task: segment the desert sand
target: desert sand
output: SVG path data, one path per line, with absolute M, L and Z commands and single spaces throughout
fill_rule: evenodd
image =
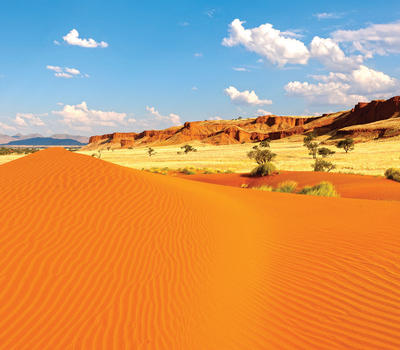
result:
M 399 202 L 336 198 L 318 198 L 291 194 L 271 193 L 198 182 L 129 169 L 88 156 L 52 148 L 0 165 L 1 202 L 0 223 L 0 344 L 3 349 L 346 349 L 400 349 L 400 247 Z
M 277 174 L 264 177 L 251 177 L 247 174 L 203 174 L 185 175 L 181 173 L 177 173 L 172 175 L 192 180 L 223 185 L 238 187 L 245 185 L 249 188 L 256 188 L 260 186 L 267 185 L 275 188 L 281 183 L 288 181 L 294 181 L 298 184 L 297 191 L 306 186 L 313 186 L 323 181 L 327 181 L 333 184 L 341 197 L 361 199 L 400 201 L 400 183 L 381 177 L 361 175 L 320 172 L 282 171 Z

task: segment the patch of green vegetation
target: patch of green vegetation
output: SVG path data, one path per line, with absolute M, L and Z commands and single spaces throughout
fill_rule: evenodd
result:
M 270 162 L 269 162 L 262 164 L 253 169 L 250 174 L 253 177 L 257 177 L 268 176 L 273 174 L 277 172 L 277 170 L 274 164 Z
M 333 184 L 329 182 L 322 182 L 318 184 L 313 186 L 305 186 L 302 190 L 298 192 L 300 194 L 329 197 L 339 197 L 339 195 L 336 190 Z
M 297 182 L 289 180 L 278 184 L 278 185 L 274 190 L 274 192 L 290 193 L 294 193 L 295 192 L 298 185 Z

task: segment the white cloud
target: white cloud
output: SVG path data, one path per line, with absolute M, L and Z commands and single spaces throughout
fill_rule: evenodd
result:
M 55 40 L 54 39 L 53 43 L 58 46 L 61 45 L 59 41 Z
M 248 72 L 250 71 L 246 68 L 242 67 L 233 67 L 234 72 L 235 71 L 242 72 Z
M 236 18 L 230 25 L 229 30 L 229 37 L 223 39 L 222 45 L 230 47 L 242 45 L 249 51 L 254 52 L 269 60 L 272 63 L 282 67 L 288 64 L 307 64 L 310 54 L 308 48 L 300 41 L 291 37 L 286 33 L 276 29 L 274 29 L 272 24 L 267 23 L 251 29 L 245 29 L 242 24 L 245 23 Z
M 2 122 L 0 122 L 0 129 L 1 129 L 7 132 L 8 131 L 16 131 L 16 128 L 7 124 L 6 124 Z
M 33 126 L 43 126 L 46 124 L 39 118 L 42 116 L 46 116 L 47 114 L 48 113 L 43 114 L 23 113 L 18 113 L 17 112 L 16 117 L 14 120 L 15 124 L 22 127 Z
M 126 121 L 129 123 L 135 123 L 138 121 L 134 118 L 130 118 Z
M 62 68 L 58 66 L 47 65 L 46 68 L 55 72 L 60 73 L 62 72 Z
M 271 115 L 272 113 L 263 109 L 259 109 L 255 112 L 259 115 L 263 115 L 261 116 L 267 115 Z
M 310 45 L 311 56 L 317 59 L 327 68 L 336 71 L 347 71 L 358 67 L 363 61 L 363 56 L 355 56 L 347 57 L 345 54 L 336 42 L 329 38 L 321 38 L 317 36 L 313 38 L 313 39 Z
M 73 128 L 77 129 L 79 127 L 85 127 L 88 129 L 94 126 L 105 126 L 114 127 L 125 122 L 126 113 L 120 113 L 112 111 L 103 111 L 99 110 L 89 109 L 86 102 L 84 100 L 82 103 L 75 105 L 64 105 L 62 110 L 58 111 L 51 112 L 62 117 L 62 122 Z
M 82 74 L 79 70 L 75 68 L 64 67 L 48 65 L 47 64 L 46 68 L 54 72 L 54 76 L 56 77 L 69 79 L 75 77 L 88 77 L 90 76 L 86 74 Z
M 194 57 L 201 58 L 199 57 L 203 57 L 203 53 L 197 52 L 198 53 L 194 53 Z
M 172 113 L 166 116 L 159 113 L 160 112 L 154 108 L 156 107 L 152 107 L 146 106 L 146 110 L 156 118 L 156 120 L 165 122 L 170 123 L 176 126 L 182 125 L 182 123 L 179 115 Z
M 73 75 L 77 75 L 81 74 L 79 70 L 75 68 L 70 68 L 66 67 L 65 70 L 66 72 L 71 74 Z
M 322 12 L 324 13 L 318 13 L 313 15 L 319 20 L 330 19 L 338 19 L 344 16 L 342 14 L 334 13 Z
M 206 120 L 215 121 L 221 120 L 223 119 L 219 116 L 213 116 L 215 117 L 211 117 Z
M 390 53 L 400 53 L 400 21 L 396 22 L 383 24 L 373 24 L 365 28 L 354 30 L 339 30 L 332 33 L 332 38 L 338 42 L 348 42 L 352 43 L 353 49 L 362 53 L 371 58 L 374 54 L 383 55 Z
M 198 87 L 197 86 L 193 86 L 191 89 L 194 91 L 197 91 L 198 89 Z
M 293 81 L 288 83 L 285 87 L 286 92 L 291 96 L 302 97 L 307 99 L 311 103 L 317 105 L 331 104 L 334 105 L 350 105 L 355 104 L 360 101 L 367 101 L 366 97 L 358 95 L 353 95 L 349 94 L 350 86 L 347 84 L 336 82 L 323 83 L 313 84 L 306 82 Z
M 108 47 L 108 43 L 103 41 L 99 42 L 98 42 L 91 38 L 87 39 L 79 38 L 79 33 L 76 29 L 72 29 L 67 35 L 63 36 L 63 40 L 70 45 L 78 46 L 88 48 L 98 48 L 96 47 L 104 48 Z
M 260 105 L 267 105 L 272 104 L 272 100 L 259 99 L 254 90 L 250 91 L 246 90 L 241 92 L 234 87 L 230 86 L 224 90 L 227 96 L 228 95 L 229 96 L 233 103 L 238 104 L 251 105 L 255 106 Z
M 360 67 L 346 74 L 342 73 L 334 73 L 332 72 L 328 75 L 317 75 L 311 76 L 316 80 L 321 81 L 316 84 L 305 82 L 294 81 L 287 84 L 285 89 L 289 95 L 303 97 L 312 103 L 319 104 L 350 105 L 360 101 L 364 101 L 376 98 L 387 98 L 400 91 L 400 84 L 398 80 L 383 73 L 361 65 Z
M 189 26 L 191 24 L 189 22 L 185 21 L 184 22 L 180 22 L 179 25 L 183 27 Z

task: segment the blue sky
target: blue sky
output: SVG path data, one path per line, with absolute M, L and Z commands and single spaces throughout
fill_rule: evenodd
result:
M 0 58 L 0 133 L 12 134 L 38 132 L 46 135 L 62 132 L 87 135 L 118 131 L 133 131 L 162 128 L 193 120 L 226 119 L 270 113 L 281 115 L 297 115 L 322 113 L 350 108 L 358 101 L 400 95 L 400 2 L 387 0 L 383 5 L 374 1 L 339 1 L 323 3 L 319 1 L 286 2 L 266 1 L 129 1 L 15 1 L 0 2 L 1 53 Z

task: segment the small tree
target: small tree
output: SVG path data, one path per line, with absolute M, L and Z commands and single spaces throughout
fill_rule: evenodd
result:
M 339 141 L 336 146 L 339 148 L 343 148 L 347 154 L 350 151 L 354 150 L 354 139 L 348 137 L 343 140 Z
M 318 155 L 323 156 L 321 157 L 325 158 L 334 154 L 335 154 L 335 152 L 326 147 L 320 147 L 322 148 L 318 148 Z
M 150 157 L 156 154 L 155 150 L 153 148 L 149 147 L 148 146 L 147 152 L 149 156 Z
M 336 166 L 330 162 L 323 159 L 316 159 L 313 165 L 312 166 L 314 171 L 319 172 L 329 172 L 334 169 L 336 168 Z
M 260 165 L 270 162 L 276 157 L 276 154 L 266 149 L 261 149 L 257 146 L 252 147 L 255 150 L 248 152 L 247 156 L 251 159 L 253 159 Z
M 258 145 L 254 146 L 252 151 L 248 152 L 248 157 L 255 160 L 257 162 L 258 166 L 251 171 L 251 176 L 265 176 L 270 175 L 276 172 L 276 168 L 272 161 L 276 156 L 276 154 L 265 148 L 270 146 L 268 142 L 268 146 L 261 146 L 261 149 Z
M 197 152 L 197 149 L 188 144 L 186 144 L 180 148 L 184 151 L 182 152 L 176 152 L 179 154 L 188 154 L 190 152 Z
M 271 147 L 270 146 L 270 141 L 269 139 L 265 139 L 260 142 L 260 147 L 267 148 Z

